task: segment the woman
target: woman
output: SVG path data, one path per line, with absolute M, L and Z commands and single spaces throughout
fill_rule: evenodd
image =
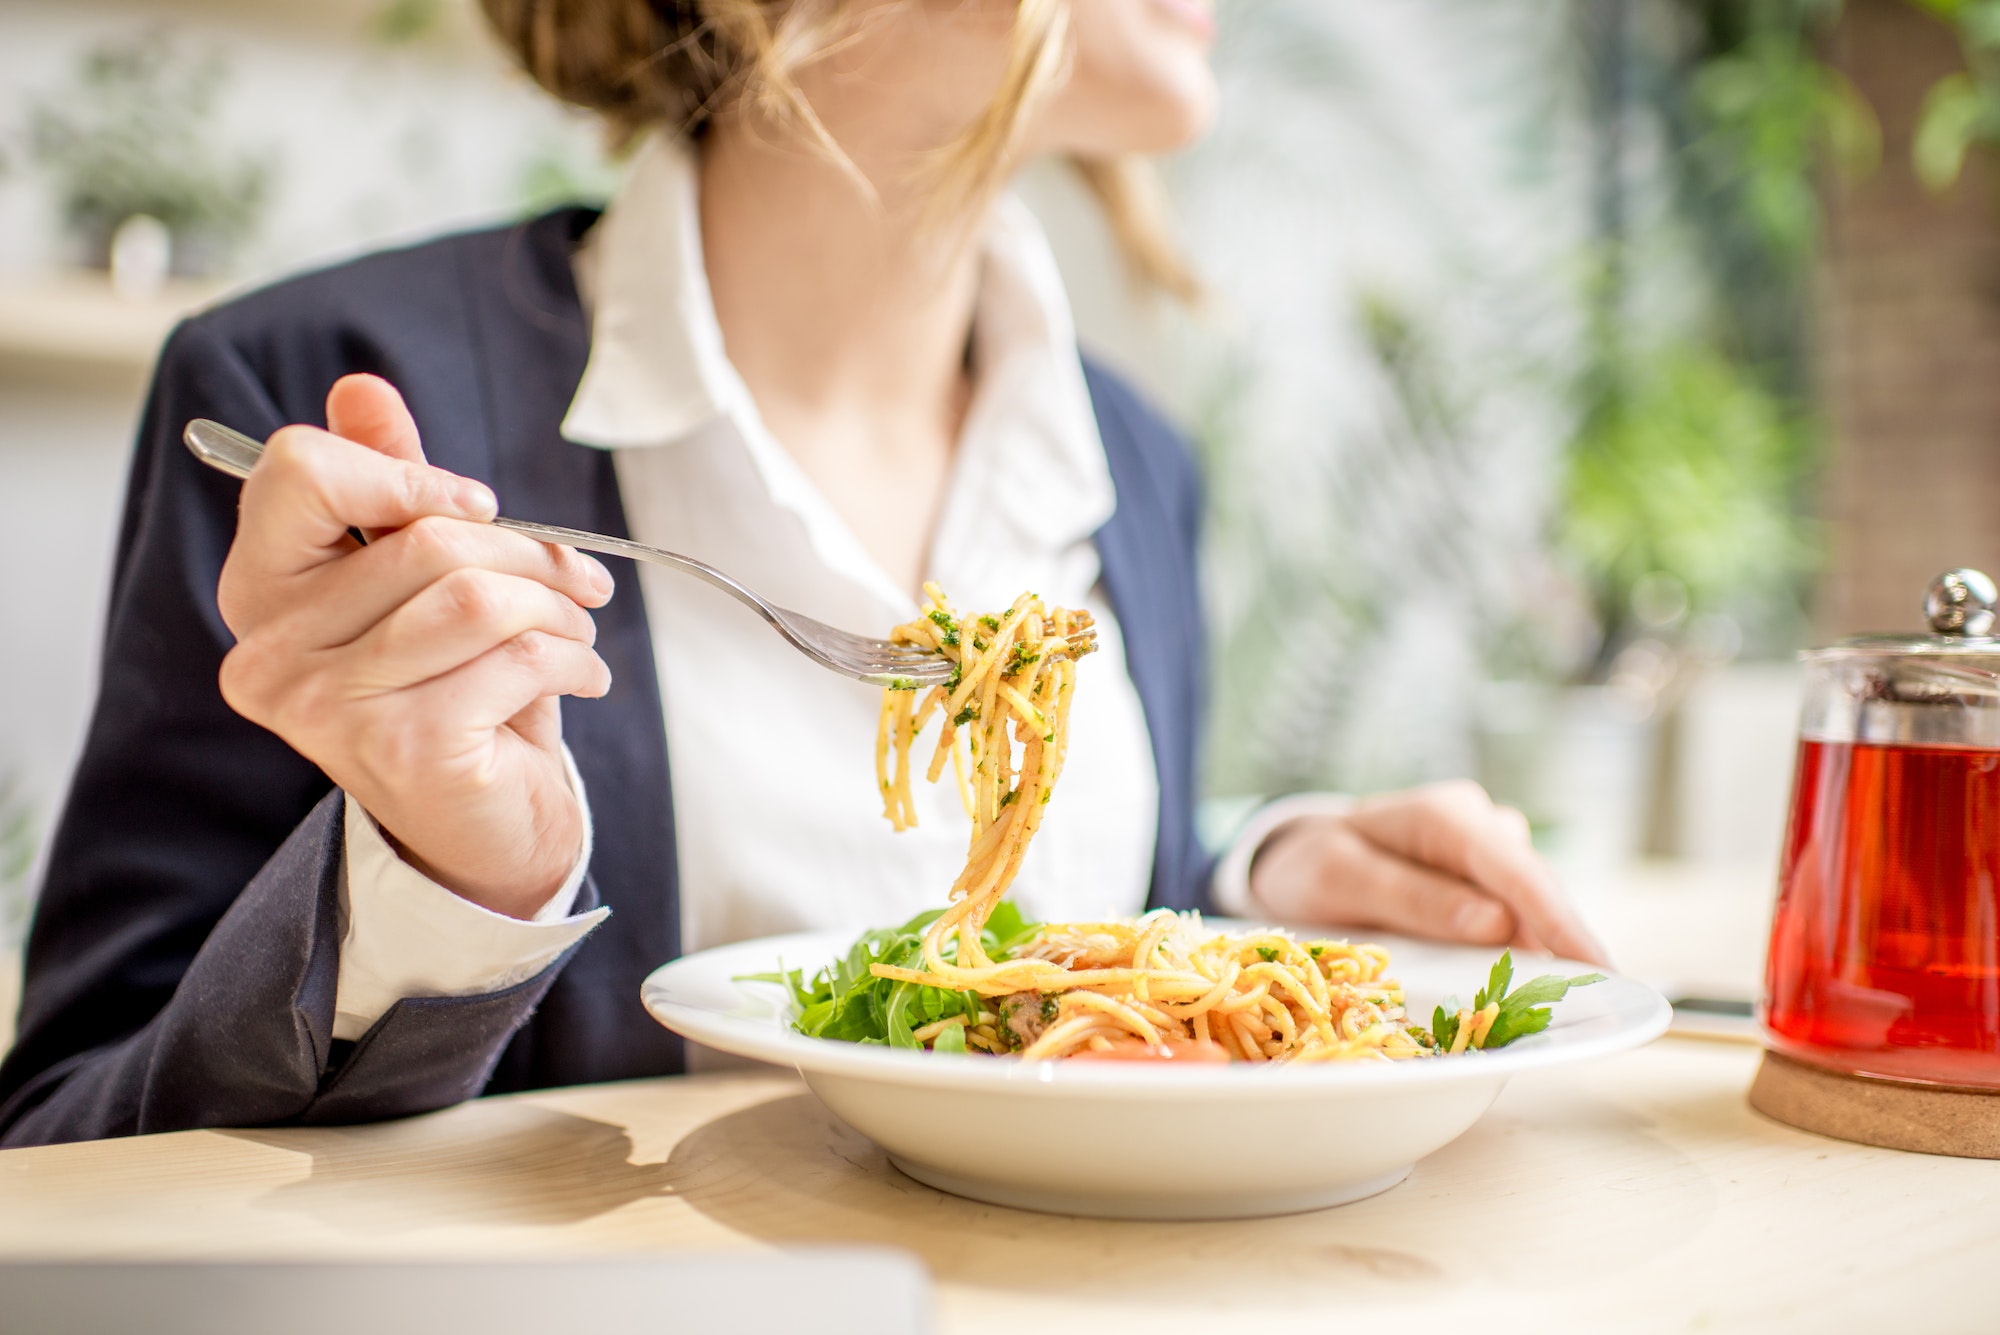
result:
M 874 692 L 810 666 L 736 606 L 681 576 L 606 566 L 486 525 L 496 509 L 695 552 L 791 607 L 863 632 L 906 619 L 921 579 L 939 576 L 962 606 L 1003 606 L 1024 587 L 1098 613 L 1106 651 L 1085 664 L 1063 794 L 1019 884 L 1029 911 L 1069 917 L 1199 905 L 1596 955 L 1510 814 L 1462 784 L 1357 802 L 1303 798 L 1265 812 L 1215 871 L 1192 838 L 1200 628 L 1193 569 L 1196 480 L 1174 437 L 1115 379 L 1078 359 L 1060 286 L 1036 225 L 1001 189 L 1024 160 L 1054 152 L 1082 160 L 1140 268 L 1176 281 L 1122 160 L 1186 143 L 1209 118 L 1209 15 L 1195 0 L 485 0 L 498 31 L 543 85 L 645 137 L 626 187 L 604 218 L 578 210 L 377 256 L 279 285 L 189 321 L 164 351 L 130 484 L 98 707 L 38 905 L 18 1044 L 0 1072 L 0 1139 L 22 1144 L 209 1125 L 349 1121 L 409 1114 L 495 1090 L 676 1072 L 683 1054 L 636 1004 L 643 973 L 679 952 L 767 931 L 898 918 L 938 900 L 964 850 L 947 793 L 923 808 L 918 832 L 891 837 L 866 776 Z M 271 438 L 266 457 L 241 491 L 192 462 L 177 437 L 199 415 Z

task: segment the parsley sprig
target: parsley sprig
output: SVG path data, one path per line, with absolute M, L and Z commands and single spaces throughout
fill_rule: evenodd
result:
M 1480 1047 L 1491 1050 L 1547 1028 L 1553 1016 L 1549 1007 L 1563 998 L 1570 989 L 1604 981 L 1605 975 L 1594 973 L 1568 978 L 1557 975 L 1541 975 L 1508 992 L 1513 974 L 1511 951 L 1506 951 L 1492 967 L 1487 984 L 1476 995 L 1470 1009 L 1475 1015 L 1497 1000 L 1499 1010 Z M 1447 998 L 1434 1012 L 1431 1034 L 1440 1048 L 1449 1051 L 1458 1034 L 1460 1004 L 1455 996 Z

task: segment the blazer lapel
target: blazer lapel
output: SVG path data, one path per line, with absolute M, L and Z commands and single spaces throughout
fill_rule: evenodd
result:
M 1193 535 L 1181 512 L 1193 498 L 1175 495 L 1176 478 L 1162 464 L 1169 457 L 1186 469 L 1177 440 L 1133 410 L 1128 391 L 1086 361 L 1086 374 L 1117 496 L 1117 509 L 1096 535 L 1103 581 L 1126 644 L 1127 667 L 1147 720 L 1159 777 L 1160 803 L 1156 858 L 1149 902 L 1153 907 L 1196 908 L 1205 903 L 1208 868 L 1193 829 L 1194 773 L 1204 649 L 1201 616 L 1194 583 Z

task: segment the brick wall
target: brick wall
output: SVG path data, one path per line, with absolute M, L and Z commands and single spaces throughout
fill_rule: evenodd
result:
M 1883 165 L 1865 180 L 1833 187 L 1823 288 L 1820 357 L 1835 443 L 1824 484 L 1830 555 L 1815 611 L 1821 635 L 1917 628 L 1922 588 L 1936 573 L 1955 565 L 1975 565 L 2000 578 L 2000 196 L 1993 157 L 1975 154 L 1958 186 L 1940 198 L 1928 194 L 1912 174 L 1908 149 L 1924 93 L 1936 77 L 1962 66 L 1953 34 L 1904 0 L 1850 0 L 1828 52 L 1882 118 Z

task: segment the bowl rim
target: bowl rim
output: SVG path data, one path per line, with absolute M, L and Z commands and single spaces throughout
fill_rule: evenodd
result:
M 824 930 L 764 937 L 703 950 L 659 966 L 641 984 L 642 1001 L 655 1020 L 685 1038 L 728 1053 L 794 1069 L 804 1076 L 842 1077 L 893 1085 L 1061 1098 L 1154 1097 L 1166 1092 L 1201 1100 L 1277 1099 L 1383 1095 L 1428 1085 L 1486 1081 L 1608 1056 L 1644 1045 L 1666 1032 L 1672 1014 L 1666 999 L 1644 982 L 1576 961 L 1517 954 L 1517 977 L 1552 971 L 1606 973 L 1606 980 L 1574 995 L 1549 1029 L 1498 1050 L 1439 1060 L 1313 1064 L 1272 1068 L 1246 1064 L 1181 1066 L 1005 1061 L 981 1055 L 938 1054 L 807 1037 L 790 1030 L 782 990 L 774 983 L 736 982 L 744 1004 L 732 1012 L 685 999 L 696 979 L 712 987 L 717 970 L 726 979 L 783 966 L 814 968 L 846 949 L 865 928 Z M 1426 974 L 1445 965 L 1424 962 L 1424 953 L 1461 949 L 1371 932 L 1369 938 L 1390 948 L 1419 951 L 1417 970 Z M 1225 919 L 1206 920 L 1225 929 L 1244 925 Z

